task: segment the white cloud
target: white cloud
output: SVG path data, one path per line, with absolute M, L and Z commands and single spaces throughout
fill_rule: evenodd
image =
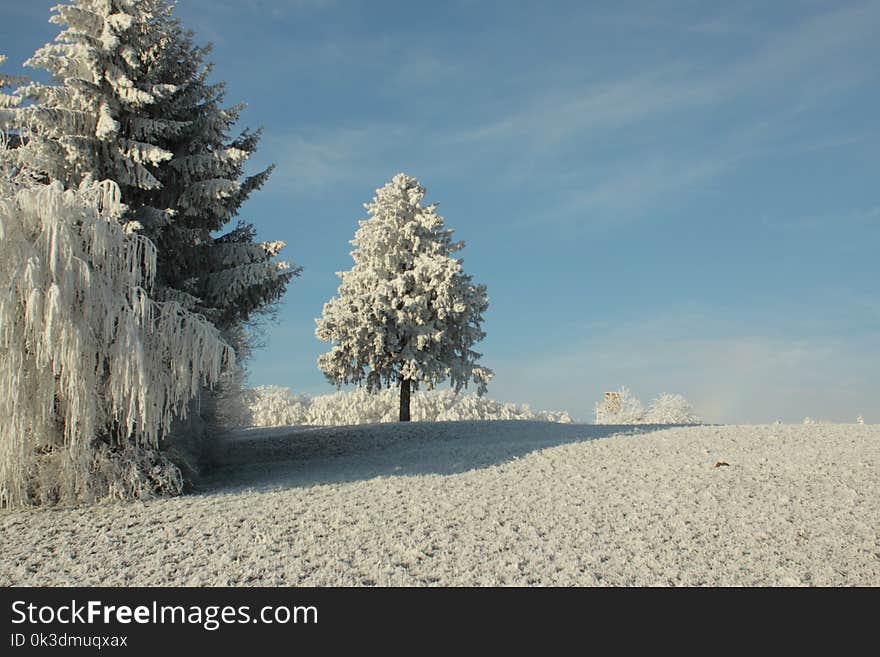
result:
M 834 2 L 832 10 L 806 20 L 787 31 L 771 35 L 766 45 L 729 70 L 725 76 L 725 87 L 734 94 L 747 89 L 764 88 L 773 85 L 784 84 L 786 93 L 790 91 L 791 84 L 799 78 L 812 81 L 823 75 L 822 69 L 841 55 L 846 56 L 861 43 L 874 43 L 880 26 L 880 5 L 875 2 L 865 2 L 843 7 Z M 865 71 L 874 67 L 866 62 Z
M 331 129 L 289 134 L 275 138 L 266 153 L 278 164 L 269 189 L 293 196 L 299 196 L 324 192 L 336 185 L 350 183 L 361 178 L 367 172 L 374 171 L 377 161 L 385 158 L 390 144 L 405 139 L 405 129 L 384 125 L 373 125 L 351 129 Z M 381 172 L 380 180 L 388 172 Z
M 475 141 L 525 138 L 539 155 L 549 145 L 558 145 L 573 137 L 581 137 L 623 128 L 672 113 L 709 107 L 753 93 L 771 94 L 784 99 L 783 113 L 808 100 L 814 103 L 874 74 L 875 68 L 867 61 L 861 67 L 837 66 L 834 70 L 847 72 L 845 76 L 826 74 L 832 62 L 838 63 L 860 44 L 871 43 L 880 29 L 880 4 L 866 3 L 831 11 L 805 21 L 778 35 L 768 35 L 769 42 L 722 69 L 699 70 L 700 64 L 669 66 L 612 82 L 594 82 L 548 89 L 535 80 L 533 100 L 525 106 L 482 125 L 463 130 L 459 137 L 465 141 Z
M 715 156 L 691 159 L 653 159 L 621 173 L 606 177 L 585 191 L 572 193 L 567 207 L 573 219 L 582 219 L 585 215 L 593 222 L 616 218 L 616 213 L 650 207 L 660 198 L 670 192 L 693 186 L 718 175 L 732 167 L 741 158 L 728 153 L 720 153 Z
M 558 145 L 568 137 L 614 129 L 654 117 L 662 113 L 706 103 L 716 99 L 717 91 L 715 84 L 695 85 L 688 81 L 681 67 L 664 69 L 625 80 L 601 84 L 578 90 L 545 90 L 525 108 L 479 127 L 463 131 L 459 137 L 464 141 L 496 140 L 526 137 L 533 145 L 533 149 L 544 150 L 549 145 Z

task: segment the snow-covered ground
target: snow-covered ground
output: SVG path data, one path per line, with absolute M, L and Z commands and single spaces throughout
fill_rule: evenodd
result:
M 0 585 L 67 585 L 880 585 L 880 425 L 774 425 L 766 426 L 624 427 L 497 421 L 250 430 L 235 435 L 217 455 L 225 467 L 203 493 L 177 499 L 0 513 Z

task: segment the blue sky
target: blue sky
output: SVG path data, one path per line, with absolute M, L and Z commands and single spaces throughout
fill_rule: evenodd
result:
M 277 172 L 242 210 L 264 239 L 284 239 L 286 258 L 306 268 L 287 293 L 277 324 L 268 327 L 266 347 L 251 362 L 250 384 L 276 384 L 315 394 L 332 391 L 314 363 L 326 346 L 313 338 L 314 320 L 339 283 L 333 272 L 351 267 L 349 242 L 375 190 L 401 170 L 419 178 L 458 239 L 466 240 L 465 268 L 490 289 L 483 362 L 497 372 L 489 395 L 591 419 L 593 403 L 607 390 L 626 385 L 645 401 L 664 391 L 683 393 L 710 422 L 800 421 L 805 415 L 827 420 L 880 422 L 880 85 L 880 2 L 475 2 L 405 2 L 305 0 L 179 0 L 177 14 L 201 39 L 214 43 L 215 79 L 228 82 L 228 103 L 248 102 L 241 125 L 266 129 L 254 166 L 277 163 Z M 46 22 L 55 0 L 0 0 L 0 22 L 9 73 L 58 29 Z

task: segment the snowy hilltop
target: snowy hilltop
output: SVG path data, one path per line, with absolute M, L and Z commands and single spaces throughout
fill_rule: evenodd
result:
M 199 495 L 130 505 L 110 504 L 57 510 L 51 513 L 9 512 L 0 515 L 4 547 L 0 578 L 1 585 L 260 585 L 264 586 L 647 585 L 748 586 L 753 585 L 880 586 L 880 562 L 877 558 L 877 520 L 880 516 L 880 428 L 876 425 L 801 425 L 654 427 L 618 427 L 537 422 L 394 423 L 375 425 L 245 430 L 228 440 L 216 456 L 220 468 L 213 484 Z M 108 560 L 108 549 L 121 558 Z

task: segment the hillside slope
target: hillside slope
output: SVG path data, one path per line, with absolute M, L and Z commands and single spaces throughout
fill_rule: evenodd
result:
M 217 453 L 220 469 L 208 490 L 178 499 L 0 513 L 3 544 L 0 584 L 63 585 L 880 585 L 880 425 L 813 425 L 658 427 L 617 427 L 526 422 L 463 422 L 249 430 L 230 438 Z

